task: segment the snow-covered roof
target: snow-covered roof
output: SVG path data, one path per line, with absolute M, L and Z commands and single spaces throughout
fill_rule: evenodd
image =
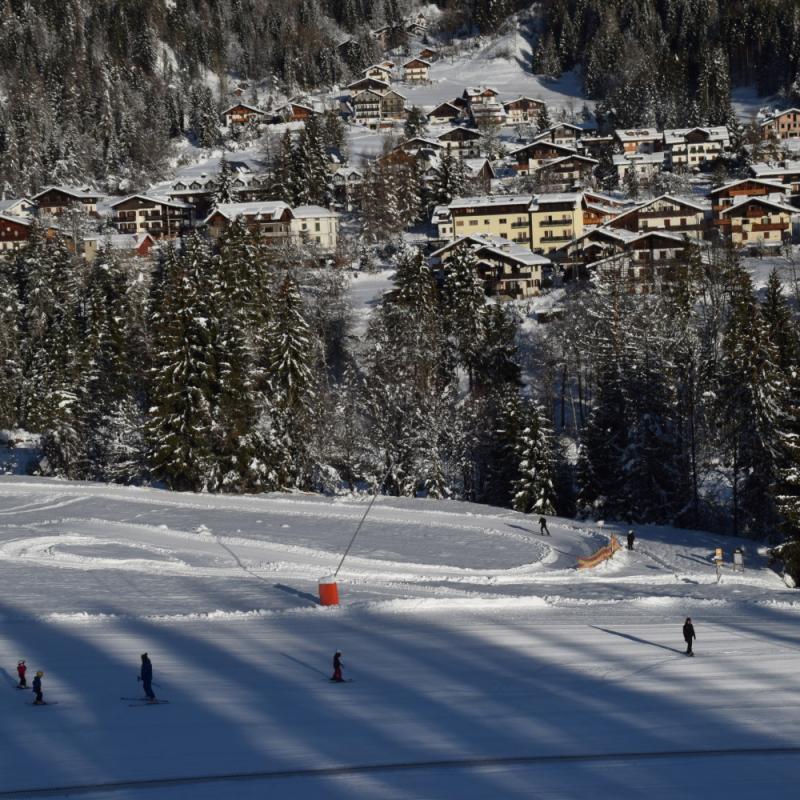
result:
M 416 64 L 421 64 L 426 67 L 430 67 L 432 65 L 426 60 L 418 57 L 414 57 L 405 62 L 403 65 L 404 68 Z
M 725 215 L 746 205 L 756 203 L 770 208 L 777 211 L 794 215 L 800 213 L 800 209 L 762 196 L 757 196 L 753 197 L 743 197 L 735 202 L 731 205 L 724 208 L 720 211 L 720 215 Z
M 438 205 L 432 210 L 431 220 L 433 224 L 451 221 L 452 217 L 449 207 L 445 205 Z
M 461 208 L 518 205 L 525 205 L 527 208 L 533 202 L 533 195 L 482 195 L 480 196 L 474 196 L 458 198 L 454 199 L 449 205 L 450 210 Z
M 155 244 L 155 239 L 148 233 L 144 232 L 127 234 L 125 233 L 107 234 L 95 236 L 85 236 L 83 241 L 94 241 L 110 247 L 115 250 L 132 250 L 137 248 L 148 239 Z
M 678 144 L 683 143 L 687 135 L 695 131 L 703 132 L 709 139 L 729 142 L 729 131 L 727 127 L 723 126 L 703 127 L 705 126 L 693 126 L 695 127 L 672 129 L 666 129 L 664 132 L 664 141 L 666 145 Z
M 629 142 L 654 141 L 658 140 L 662 138 L 662 134 L 657 128 L 629 128 L 627 129 L 615 129 L 614 134 L 619 141 L 624 143 Z
M 532 210 L 536 210 L 539 206 L 551 204 L 555 204 L 572 203 L 576 205 L 580 204 L 583 197 L 582 192 L 554 192 L 552 193 L 545 193 L 535 196 Z
M 226 115 L 238 108 L 243 108 L 249 111 L 259 114 L 263 115 L 267 113 L 266 111 L 255 106 L 242 102 L 238 102 L 228 107 L 223 112 L 222 110 L 222 115 Z
M 95 192 L 90 192 L 87 188 L 81 189 L 73 187 L 61 185 L 49 185 L 31 198 L 35 201 L 48 192 L 54 190 L 65 194 L 78 200 L 95 200 L 99 197 L 99 193 Z
M 0 214 L 5 213 L 10 209 L 21 204 L 26 204 L 33 205 L 32 199 L 24 198 L 12 198 L 0 200 Z
M 773 112 L 770 116 L 764 118 L 760 123 L 762 127 L 771 123 L 782 116 L 789 113 L 800 114 L 800 108 L 793 107 L 791 108 L 785 109 L 778 111 Z
M 301 206 L 297 206 L 291 209 L 295 218 L 335 218 L 340 215 L 336 212 L 317 205 L 303 205 Z
M 578 154 L 576 150 L 566 145 L 559 144 L 546 140 L 536 139 L 535 141 L 529 142 L 510 152 L 509 156 L 514 156 L 533 147 L 542 145 L 562 152 L 566 155 Z
M 761 163 L 752 164 L 750 169 L 756 177 L 761 176 L 776 176 L 800 172 L 800 161 L 796 161 L 786 160 L 777 165 L 773 165 Z
M 4 213 L 0 213 L 0 220 L 2 220 L 26 226 L 30 226 L 32 224 L 32 220 L 25 218 L 12 215 Z
M 590 157 L 581 155 L 577 153 L 573 153 L 571 154 L 548 160 L 536 167 L 537 170 L 547 169 L 569 160 L 575 160 L 595 164 L 599 164 L 599 161 Z
M 631 165 L 636 163 L 657 165 L 663 163 L 665 156 L 665 152 L 646 153 L 632 152 L 630 153 L 616 154 L 612 155 L 612 162 L 614 166 L 622 166 Z
M 225 203 L 215 206 L 204 221 L 204 225 L 217 213 L 232 221 L 243 216 L 260 218 L 267 220 L 279 219 L 287 209 L 291 214 L 291 209 L 288 204 L 282 201 L 266 201 L 263 202 Z
M 444 245 L 431 253 L 431 258 L 436 258 L 458 247 L 467 246 L 478 252 L 484 251 L 499 255 L 509 256 L 526 265 L 547 264 L 551 263 L 550 259 L 540 254 L 534 253 L 528 247 L 501 237 L 489 234 L 473 234 L 460 237 Z
M 503 106 L 506 107 L 512 104 L 517 103 L 522 101 L 526 101 L 538 105 L 546 105 L 543 100 L 527 97 L 529 96 L 520 95 L 520 96 L 512 100 L 506 101 L 503 102 Z
M 769 181 L 751 177 L 731 182 L 716 188 L 709 191 L 709 195 L 715 195 L 745 183 L 754 183 L 768 188 L 773 189 L 777 192 L 785 193 L 791 188 L 787 185 L 779 182 Z
M 462 132 L 468 134 L 468 138 L 479 139 L 481 138 L 481 134 L 479 131 L 461 126 L 455 126 L 444 132 L 437 137 L 440 140 L 453 135 L 457 132 Z
M 138 199 L 152 204 L 169 206 L 177 208 L 191 209 L 194 205 L 181 201 L 172 199 L 168 197 L 159 195 L 133 194 L 115 201 L 109 205 L 110 209 L 115 207 L 133 199 Z

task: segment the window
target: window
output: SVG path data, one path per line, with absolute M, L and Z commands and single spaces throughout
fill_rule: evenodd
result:
M 505 218 L 500 218 L 499 220 L 499 224 L 507 224 L 507 219 Z
M 315 225 L 315 231 L 318 232 L 321 230 L 320 226 L 320 222 L 316 222 Z
M 470 226 L 477 226 L 479 222 L 478 220 L 470 220 L 469 222 Z

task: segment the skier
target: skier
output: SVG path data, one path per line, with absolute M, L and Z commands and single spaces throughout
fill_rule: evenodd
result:
M 25 660 L 19 660 L 17 667 L 17 671 L 19 679 L 17 688 L 22 689 L 27 688 L 26 676 L 26 672 L 27 668 L 26 665 Z
M 152 689 L 152 679 L 153 675 L 152 668 L 152 664 L 147 653 L 142 653 L 141 658 L 142 664 L 139 679 L 143 684 L 143 689 L 149 702 L 153 703 L 157 702 L 157 700 Z
M 551 536 L 547 526 L 547 522 L 545 517 L 541 516 L 539 519 L 540 535 L 545 536 Z
M 629 530 L 627 536 L 627 549 L 631 551 L 634 549 L 635 534 L 633 530 Z
M 344 682 L 342 675 L 342 667 L 343 665 L 341 659 L 342 653 L 338 650 L 334 653 L 333 662 L 334 673 L 330 680 L 336 682 Z
M 683 627 L 683 635 L 687 645 L 686 656 L 693 656 L 692 643 L 693 639 L 697 639 L 692 622 L 690 617 L 687 617 Z
M 44 675 L 43 671 L 37 671 L 32 683 L 32 691 L 36 694 L 36 698 L 33 704 L 38 705 L 45 704 L 42 691 L 41 679 Z

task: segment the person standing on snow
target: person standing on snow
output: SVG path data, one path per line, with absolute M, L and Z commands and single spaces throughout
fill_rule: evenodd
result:
M 343 665 L 341 659 L 342 654 L 341 651 L 337 650 L 334 655 L 333 660 L 333 668 L 334 670 L 333 675 L 330 680 L 336 682 L 344 682 L 342 675 L 342 667 Z
M 44 675 L 43 671 L 37 671 L 32 683 L 32 691 L 37 695 L 33 704 L 39 705 L 44 704 L 41 679 Z
M 25 660 L 19 660 L 17 667 L 17 671 L 19 680 L 17 688 L 22 689 L 27 688 L 26 676 L 26 672 L 27 668 L 26 665 Z
M 152 689 L 152 676 L 153 678 L 152 664 L 147 653 L 141 654 L 141 669 L 139 679 L 143 684 L 143 689 L 149 702 L 156 702 L 156 698 Z
M 547 522 L 545 517 L 541 516 L 539 519 L 540 535 L 545 536 L 551 536 L 547 526 Z
M 631 551 L 634 549 L 635 535 L 634 530 L 629 530 L 627 536 L 627 549 Z
M 683 637 L 687 644 L 686 655 L 693 656 L 692 643 L 696 636 L 692 622 L 690 617 L 687 617 L 683 627 Z

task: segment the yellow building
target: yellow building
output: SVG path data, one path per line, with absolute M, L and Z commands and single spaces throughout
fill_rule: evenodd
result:
M 734 244 L 745 247 L 750 246 L 780 246 L 784 240 L 791 237 L 792 215 L 798 211 L 793 207 L 761 197 L 748 197 L 721 210 L 720 219 L 729 220 L 729 224 L 722 227 L 723 231 L 727 232 Z
M 494 196 L 487 195 L 455 199 L 449 206 L 453 222 L 452 231 L 455 238 L 477 234 L 485 234 L 495 236 L 530 247 L 531 240 L 530 217 L 530 207 L 534 197 L 530 195 L 506 195 Z
M 530 195 L 488 195 L 455 199 L 449 206 L 452 219 L 452 237 L 457 238 L 477 234 L 495 236 L 529 247 L 532 251 L 546 253 L 559 248 L 583 234 L 582 192 Z
M 583 223 L 582 192 L 558 193 L 537 195 L 530 207 L 531 229 L 531 249 L 538 252 L 548 253 L 562 247 L 583 234 Z

